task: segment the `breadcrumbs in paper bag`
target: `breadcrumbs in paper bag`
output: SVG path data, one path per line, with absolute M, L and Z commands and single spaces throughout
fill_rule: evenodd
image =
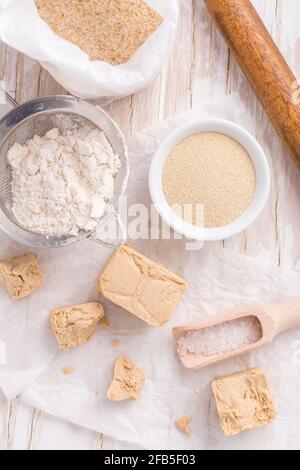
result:
M 72 0 L 34 0 L 40 15 L 48 24 L 56 34 L 76 45 L 86 52 L 91 60 L 98 60 L 107 62 L 113 65 L 119 65 L 127 62 L 152 33 L 156 31 L 163 21 L 162 17 L 152 8 L 148 4 L 141 0 L 87 0 L 83 2 L 79 0 Z

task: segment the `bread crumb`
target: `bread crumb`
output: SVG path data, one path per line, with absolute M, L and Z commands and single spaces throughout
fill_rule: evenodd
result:
M 104 317 L 104 318 L 100 320 L 100 322 L 101 326 L 105 328 L 105 329 L 109 329 L 111 326 L 110 322 L 108 321 L 107 317 Z
M 40 16 L 56 34 L 76 45 L 86 53 L 92 61 L 99 60 L 115 65 L 126 63 L 143 43 L 156 31 L 163 21 L 162 17 L 144 1 L 140 0 L 56 0 L 34 0 Z
M 190 427 L 191 418 L 187 416 L 185 416 L 181 418 L 176 420 L 175 423 L 178 428 L 183 432 L 189 436 L 191 437 L 192 433 Z
M 115 348 L 119 346 L 120 342 L 117 340 L 115 339 L 111 341 L 112 348 L 113 347 Z
M 74 371 L 75 370 L 71 367 L 66 366 L 68 367 L 64 367 L 60 370 L 64 373 L 62 374 L 68 375 L 72 374 Z

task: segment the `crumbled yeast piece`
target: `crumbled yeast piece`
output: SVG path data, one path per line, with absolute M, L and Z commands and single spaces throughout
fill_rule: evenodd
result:
M 10 297 L 14 300 L 22 299 L 30 295 L 42 286 L 43 280 L 37 261 L 36 255 L 29 253 L 23 256 L 10 258 L 10 259 L 0 262 L 0 282 L 6 289 Z
M 108 329 L 111 327 L 109 320 L 105 317 L 102 319 L 101 319 L 100 323 L 103 328 Z
M 176 420 L 175 423 L 178 428 L 183 432 L 189 436 L 193 435 L 192 434 L 190 427 L 190 423 L 191 421 L 190 417 L 186 416 Z
M 98 302 L 92 302 L 81 305 L 56 310 L 52 312 L 51 319 L 52 330 L 57 339 L 60 348 L 67 350 L 75 346 L 86 343 L 91 337 L 95 330 L 97 325 L 104 316 L 104 310 L 102 305 Z
M 108 391 L 107 395 L 110 400 L 114 401 L 118 401 L 130 399 L 137 400 L 144 385 L 144 381 L 145 379 L 143 370 L 139 368 L 131 361 L 125 356 L 121 355 L 118 359 L 115 364 L 113 381 Z
M 258 369 L 250 369 L 237 374 L 216 378 L 212 383 L 212 388 L 215 398 L 223 432 L 227 437 L 232 436 L 246 430 L 249 430 L 264 425 L 272 423 L 276 418 L 276 413 L 267 380 L 262 370 Z
M 74 371 L 75 370 L 71 367 L 67 366 L 65 368 L 64 366 L 61 370 L 63 374 L 67 375 L 71 375 Z
M 149 259 L 126 245 L 122 245 L 113 255 L 97 280 L 97 289 L 108 299 L 153 326 L 160 326 L 169 321 L 171 316 L 177 305 L 180 301 L 187 287 L 187 282 L 175 275 L 159 264 Z

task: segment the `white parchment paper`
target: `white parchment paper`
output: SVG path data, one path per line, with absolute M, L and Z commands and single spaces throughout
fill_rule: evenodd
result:
M 152 449 L 274 449 L 298 446 L 298 424 L 300 420 L 300 404 L 298 397 L 300 382 L 300 330 L 294 330 L 281 335 L 273 345 L 248 356 L 193 373 L 185 371 L 178 360 L 171 335 L 172 326 L 202 318 L 209 314 L 222 313 L 225 309 L 252 301 L 270 303 L 283 300 L 300 293 L 300 273 L 290 269 L 279 269 L 262 258 L 255 260 L 219 247 L 217 244 L 208 244 L 200 251 L 186 251 L 186 242 L 182 240 L 138 240 L 130 242 L 137 249 L 185 278 L 189 283 L 189 289 L 169 324 L 157 329 L 148 326 L 132 315 L 106 301 L 103 302 L 112 328 L 107 330 L 100 326 L 90 343 L 67 352 L 59 352 L 49 326 L 50 308 L 80 303 L 100 298 L 95 289 L 95 279 L 111 253 L 89 240 L 65 249 L 40 251 L 39 256 L 46 280 L 44 289 L 27 300 L 16 303 L 9 301 L 4 291 L 0 289 L 0 340 L 7 345 L 7 362 L 0 367 L 0 385 L 9 399 L 23 390 L 23 400 L 49 413 L 121 440 Z M 278 413 L 278 420 L 272 425 L 227 439 L 222 436 L 209 384 L 214 376 L 237 372 L 249 367 L 262 367 L 268 376 Z M 161 140 L 172 128 L 197 116 L 230 118 L 244 124 L 251 132 L 251 120 L 237 97 L 228 97 L 220 103 L 202 107 L 200 111 L 177 117 L 130 139 L 131 177 L 128 190 L 129 203 L 142 202 L 149 206 L 150 202 L 147 182 L 149 166 L 153 152 Z M 146 371 L 145 387 L 138 401 L 114 403 L 107 400 L 106 393 L 112 379 L 114 363 L 120 353 L 126 354 Z M 0 257 L 27 251 L 0 234 Z M 174 420 L 188 414 L 192 419 L 192 437 L 188 438 L 175 428 Z M 65 366 L 74 368 L 73 374 L 65 376 L 60 369 Z M 110 342 L 116 338 L 120 345 L 115 349 Z

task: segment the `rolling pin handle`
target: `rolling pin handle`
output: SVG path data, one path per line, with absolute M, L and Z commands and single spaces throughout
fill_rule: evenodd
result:
M 296 164 L 300 170 L 300 101 L 295 90 L 297 82 L 295 77 L 252 4 L 250 0 L 204 0 L 212 16 L 215 20 L 228 44 L 232 49 L 238 61 L 279 135 L 288 148 Z

